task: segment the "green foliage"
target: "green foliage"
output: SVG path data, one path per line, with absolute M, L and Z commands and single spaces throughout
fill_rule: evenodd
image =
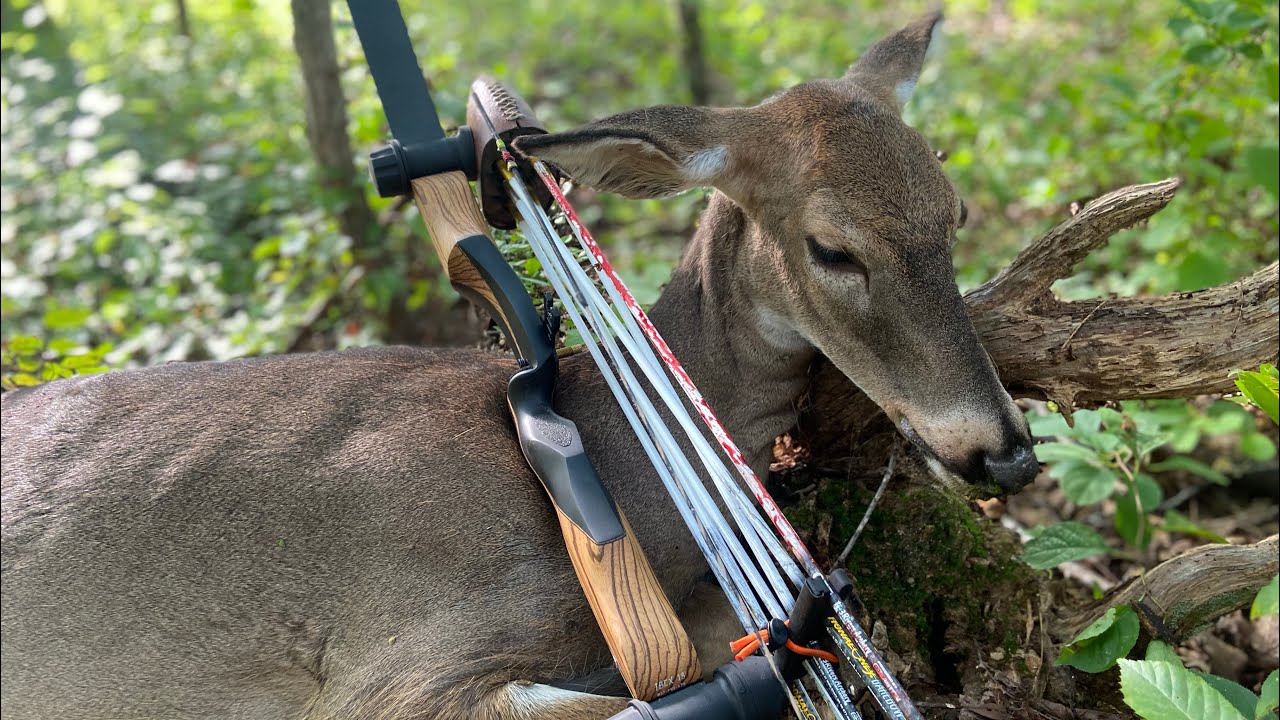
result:
M 1055 665 L 1068 665 L 1090 673 L 1101 672 L 1115 665 L 1118 659 L 1127 655 L 1136 643 L 1140 628 L 1139 620 L 1134 610 L 1128 604 L 1108 609 L 1104 615 L 1085 629 L 1069 644 L 1062 649 Z
M 112 366 L 282 351 L 310 332 L 324 348 L 403 339 L 395 318 L 453 300 L 413 210 L 365 194 L 380 222 L 363 238 L 346 237 L 333 217 L 351 199 L 328 187 L 306 150 L 301 80 L 291 46 L 287 4 L 245 0 L 189 3 L 191 36 L 178 35 L 173 2 L 148 0 L 123 6 L 74 0 L 6 0 L 2 33 L 3 257 L 0 265 L 3 336 L 69 337 L 87 347 L 113 342 Z M 969 205 L 971 220 L 956 249 L 962 286 L 984 281 L 1033 234 L 1062 219 L 1069 201 L 1119 185 L 1178 174 L 1185 180 L 1179 199 L 1143 230 L 1124 234 L 1058 289 L 1068 295 L 1188 289 L 1231 279 L 1275 257 L 1276 10 L 1274 1 L 1155 2 L 1131 8 L 1102 0 L 1014 4 L 1003 9 L 963 0 L 948 6 L 948 34 L 908 110 L 909 119 L 951 157 L 946 167 Z M 554 6 L 484 2 L 434 5 L 427 14 L 406 5 L 407 22 L 446 125 L 462 122 L 467 83 L 481 72 L 495 73 L 525 93 L 547 126 L 558 130 L 622 108 L 690 100 L 678 18 L 669 2 L 610 4 L 568 0 Z M 801 80 L 837 75 L 872 39 L 925 10 L 882 1 L 763 4 L 755 0 L 707 0 L 699 5 L 715 103 L 752 103 Z M 631 202 L 599 195 L 582 198 L 580 209 L 644 301 L 651 301 L 679 254 L 706 193 L 696 192 L 668 201 Z M 341 2 L 336 35 L 357 155 L 386 138 L 385 121 Z M 74 328 L 55 331 L 44 322 L 62 308 L 85 310 Z M 1025 73 L 1028 55 L 1045 59 Z
M 1265 709 L 1259 714 L 1260 697 L 1241 685 L 1235 682 L 1222 677 L 1196 670 L 1190 671 L 1203 680 L 1226 699 L 1243 717 L 1252 719 L 1256 717 L 1265 718 L 1269 716 Z
M 1266 678 L 1263 683 L 1254 716 L 1255 720 L 1274 719 L 1280 710 L 1280 671 L 1274 670 Z
M 1224 699 L 1244 717 L 1256 720 L 1274 720 L 1274 702 L 1269 702 L 1267 686 L 1267 682 L 1272 682 L 1270 676 L 1264 684 L 1261 695 L 1256 695 L 1247 688 L 1235 682 L 1225 678 L 1196 670 L 1190 670 L 1197 676 L 1222 695 Z M 1172 647 L 1160 640 L 1153 640 L 1148 644 L 1145 660 L 1150 661 L 1166 662 L 1183 669 L 1182 661 Z
M 1071 521 L 1065 521 L 1044 528 L 1024 546 L 1022 560 L 1035 569 L 1049 569 L 1068 562 L 1106 553 L 1109 549 L 1104 538 L 1094 530 L 1086 525 Z
M 1261 588 L 1251 606 L 1250 615 L 1251 619 L 1257 619 L 1263 616 L 1280 613 L 1280 574 L 1272 577 L 1271 581 Z
M 0 351 L 0 385 L 6 390 L 35 385 L 52 380 L 78 375 L 98 373 L 108 369 L 104 363 L 104 358 L 112 349 L 110 344 L 102 344 L 91 349 L 82 347 L 77 342 L 61 338 L 54 338 L 47 345 L 38 338 L 30 336 L 16 336 L 8 340 Z
M 1141 717 L 1150 720 L 1178 719 L 1195 720 L 1225 719 L 1276 720 L 1280 678 L 1274 670 L 1263 682 L 1259 695 L 1228 679 L 1184 667 L 1180 658 L 1171 646 L 1159 640 L 1152 640 L 1148 645 L 1144 660 L 1126 660 L 1137 639 L 1140 625 L 1135 611 L 1128 605 L 1108 609 L 1106 614 L 1080 633 L 1070 644 L 1063 648 L 1055 664 L 1068 665 L 1090 673 L 1103 672 L 1117 663 L 1121 665 L 1120 684 L 1125 702 Z M 1258 596 L 1275 591 L 1275 578 Z
M 1234 371 L 1235 383 L 1242 394 L 1243 401 L 1239 398 L 1231 398 L 1240 402 L 1246 401 L 1254 406 L 1259 408 L 1274 422 L 1280 423 L 1280 399 L 1277 392 L 1280 387 L 1280 376 L 1275 366 L 1270 364 L 1261 364 L 1258 371 Z
M 1216 467 L 1184 454 L 1196 448 L 1203 436 L 1238 436 L 1243 453 L 1260 460 L 1274 456 L 1275 448 L 1270 439 L 1257 431 L 1249 414 L 1231 403 L 1219 402 L 1200 413 L 1184 402 L 1125 402 L 1114 408 L 1075 411 L 1073 427 L 1059 415 L 1029 416 L 1033 434 L 1057 438 L 1036 446 L 1037 459 L 1049 465 L 1049 474 L 1058 480 L 1063 493 L 1076 505 L 1087 506 L 1114 499 L 1113 527 L 1128 546 L 1145 550 L 1157 519 L 1166 531 L 1186 533 L 1215 540 L 1222 540 L 1177 512 L 1166 512 L 1162 519 L 1153 512 L 1164 498 L 1156 477 L 1164 473 L 1187 473 L 1226 486 L 1228 465 Z M 1073 559 L 1107 550 L 1091 537 L 1088 543 L 1077 547 L 1075 553 L 1063 553 Z M 1038 550 L 1045 543 L 1059 541 L 1052 528 L 1027 545 Z M 1033 551 L 1028 562 L 1049 562 L 1055 555 Z M 1081 531 L 1073 526 L 1065 533 L 1072 538 L 1081 538 Z
M 1243 720 L 1246 716 L 1238 710 L 1219 692 L 1201 677 L 1172 662 L 1145 660 L 1138 661 L 1121 659 L 1121 687 L 1125 701 L 1139 716 L 1148 720 Z

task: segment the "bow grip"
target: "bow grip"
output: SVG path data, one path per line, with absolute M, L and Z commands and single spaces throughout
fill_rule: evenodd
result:
M 540 315 L 534 307 L 521 282 L 488 235 L 488 227 L 480 214 L 466 177 L 462 172 L 453 171 L 414 179 L 411 184 L 414 200 L 429 232 L 437 255 L 454 288 L 487 311 L 500 325 L 517 356 L 534 363 L 554 353 L 554 346 Z
M 501 139 L 509 148 L 514 139 L 523 135 L 547 133 L 525 100 L 495 78 L 485 75 L 473 81 L 467 105 L 467 126 L 474 140 L 481 204 L 484 216 L 492 227 L 510 230 L 516 227 L 516 211 L 505 189 L 501 168 L 504 161 L 497 148 L 497 138 Z M 551 204 L 551 196 L 529 167 L 527 160 L 517 157 L 516 161 L 539 203 L 546 209 Z

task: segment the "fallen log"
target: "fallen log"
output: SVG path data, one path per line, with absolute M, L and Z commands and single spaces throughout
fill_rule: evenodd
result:
M 1128 604 L 1135 608 L 1148 635 L 1175 644 L 1206 628 L 1220 617 L 1250 605 L 1259 590 L 1280 569 L 1280 536 L 1273 536 L 1252 545 L 1213 544 L 1195 548 L 1164 562 L 1113 592 L 1095 604 L 1062 620 L 1051 632 L 1065 643 L 1113 607 Z

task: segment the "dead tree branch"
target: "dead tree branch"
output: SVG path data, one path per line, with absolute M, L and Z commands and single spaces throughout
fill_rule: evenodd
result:
M 1209 545 L 1199 547 L 1170 559 L 1106 597 L 1098 604 L 1065 620 L 1054 632 L 1064 641 L 1073 637 L 1112 607 L 1127 604 L 1144 607 L 1137 613 L 1150 636 L 1178 642 L 1205 628 L 1218 618 L 1249 605 L 1259 590 L 1277 571 L 1280 561 L 1278 536 L 1272 536 L 1253 545 Z

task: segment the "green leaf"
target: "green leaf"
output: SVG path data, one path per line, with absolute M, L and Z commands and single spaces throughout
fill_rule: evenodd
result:
M 1116 487 L 1116 476 L 1111 469 L 1085 463 L 1062 463 L 1051 467 L 1050 475 L 1054 475 L 1056 470 L 1060 481 L 1060 485 L 1065 495 L 1078 505 L 1087 505 L 1101 502 L 1112 495 Z
M 1167 643 L 1157 639 L 1151 641 L 1148 645 L 1145 656 L 1145 660 L 1171 662 L 1181 666 L 1182 662 L 1180 657 L 1176 652 L 1174 648 Z
M 59 307 L 51 309 L 44 314 L 43 319 L 44 325 L 55 330 L 79 329 L 86 319 L 92 315 L 92 310 L 88 308 Z
M 1242 393 L 1254 404 L 1263 410 L 1263 412 L 1275 422 L 1280 423 L 1280 411 L 1274 379 L 1263 373 L 1248 371 L 1239 373 L 1235 379 L 1235 383 Z
M 99 364 L 102 359 L 95 354 L 89 352 L 88 354 L 76 355 L 63 358 L 59 363 L 64 367 L 70 370 L 79 370 L 95 366 Z
M 1124 415 L 1113 408 L 1107 407 L 1102 407 L 1096 411 L 1105 427 L 1112 431 L 1118 431 L 1122 429 L 1124 425 Z
M 575 327 L 569 327 L 565 333 L 563 344 L 565 348 L 579 346 L 584 344 L 580 331 Z
M 1164 515 L 1163 529 L 1167 532 L 1174 533 L 1181 533 L 1203 538 L 1218 543 L 1228 543 L 1226 539 L 1198 525 L 1181 513 L 1175 510 L 1167 510 Z
M 1140 472 L 1135 475 L 1135 485 L 1144 510 L 1149 513 L 1163 501 L 1164 497 L 1163 491 L 1160 486 L 1151 475 L 1144 472 Z
M 1209 43 L 1200 43 L 1188 48 L 1183 54 L 1183 58 L 1185 62 L 1195 65 L 1210 65 L 1220 59 L 1223 53 L 1222 49 Z
M 1151 523 L 1147 521 L 1145 508 L 1139 509 L 1137 502 L 1138 497 L 1131 488 L 1130 491 L 1116 498 L 1116 508 L 1114 518 L 1114 525 L 1118 533 L 1127 543 L 1133 546 L 1144 548 L 1149 544 L 1151 537 Z
M 1100 534 L 1087 526 L 1077 522 L 1069 521 L 1049 526 L 1024 546 L 1022 560 L 1035 569 L 1049 569 L 1064 563 L 1105 553 L 1108 549 L 1105 541 Z
M 1280 147 L 1273 145 L 1260 145 L 1246 148 L 1242 151 L 1244 168 L 1251 180 L 1264 188 L 1274 197 L 1280 196 Z
M 1280 613 L 1280 574 L 1273 576 L 1271 580 L 1260 589 L 1251 606 L 1250 615 L 1251 619 L 1256 619 L 1263 616 Z
M 1180 37 L 1194 27 L 1196 27 L 1189 18 L 1183 17 L 1174 17 L 1169 20 L 1166 25 L 1174 34 Z
M 1277 450 L 1275 444 L 1264 434 L 1256 432 L 1248 432 L 1240 435 L 1240 449 L 1242 453 L 1252 460 L 1265 461 L 1275 457 Z
M 1084 438 L 1098 433 L 1101 427 L 1101 417 L 1096 410 L 1078 410 L 1074 414 L 1074 430 L 1073 434 L 1077 437 Z
M 1147 469 L 1153 472 L 1166 472 L 1172 470 L 1179 470 L 1191 473 L 1222 486 L 1230 485 L 1230 480 L 1222 473 L 1202 462 L 1191 457 L 1180 455 L 1175 455 L 1161 461 L 1147 465 Z
M 79 343 L 69 339 L 63 338 L 54 338 L 49 341 L 48 346 L 49 350 L 60 355 L 65 355 L 73 351 L 79 347 Z
M 1123 657 L 1131 651 L 1138 637 L 1140 625 L 1137 615 L 1129 605 L 1111 608 L 1100 618 L 1084 630 L 1068 645 L 1062 650 L 1054 665 L 1068 665 L 1086 672 L 1095 673 L 1101 672 L 1113 666 L 1119 658 Z
M 1246 720 L 1243 716 L 1216 690 L 1201 678 L 1182 667 L 1169 662 L 1120 659 L 1121 675 L 1121 688 L 1125 702 L 1141 717 L 1147 720 Z
M 1260 698 L 1254 713 L 1255 720 L 1276 719 L 1276 714 L 1280 709 L 1280 671 L 1274 670 L 1266 678 L 1261 686 Z
M 1061 414 L 1054 413 L 1046 415 L 1029 415 L 1028 420 L 1032 435 L 1039 437 L 1070 436 L 1072 431 Z
M 1124 445 L 1124 440 L 1120 435 L 1114 432 L 1106 431 L 1100 431 L 1095 433 L 1082 436 L 1081 441 L 1094 448 L 1104 453 L 1110 454 Z
M 255 260 L 261 260 L 278 255 L 282 242 L 282 238 L 278 236 L 269 237 L 257 243 L 252 250 L 251 257 Z
M 36 353 L 42 348 L 43 344 L 39 338 L 28 336 L 15 336 L 8 341 L 8 347 L 11 352 L 22 355 L 28 355 Z
M 1228 15 L 1223 23 L 1225 27 L 1233 29 L 1251 29 L 1261 24 L 1265 24 L 1265 18 L 1252 11 L 1242 7 L 1237 7 Z
M 1242 715 L 1247 718 L 1253 718 L 1258 704 L 1258 696 L 1248 689 L 1228 679 L 1196 670 L 1191 671 L 1216 690 Z
M 1052 442 L 1038 444 L 1034 448 L 1035 454 L 1038 460 L 1043 463 L 1056 463 L 1066 461 L 1076 461 L 1093 462 L 1097 460 L 1097 455 L 1094 451 L 1074 443 Z

